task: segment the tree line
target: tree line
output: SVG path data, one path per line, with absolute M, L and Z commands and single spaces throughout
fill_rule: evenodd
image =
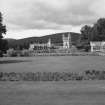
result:
M 97 20 L 97 22 L 92 25 L 93 26 L 87 25 L 83 26 L 80 31 L 81 31 L 81 42 L 84 46 L 86 50 L 89 50 L 90 42 L 91 41 L 105 41 L 105 18 L 101 18 Z
M 100 18 L 100 20 L 99 18 L 95 24 L 93 24 L 93 26 L 86 25 L 82 27 L 80 31 L 81 31 L 82 39 L 83 40 L 87 40 L 88 42 L 93 41 L 105 41 L 105 18 Z

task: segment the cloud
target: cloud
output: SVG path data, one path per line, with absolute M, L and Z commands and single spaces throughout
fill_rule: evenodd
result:
M 85 24 L 93 24 L 97 19 L 101 17 L 105 17 L 105 12 L 104 14 L 105 8 L 104 3 L 105 5 L 105 0 L 0 0 L 0 11 L 2 11 L 4 19 L 4 24 L 6 24 L 9 31 L 10 30 L 49 30 L 70 30 L 75 30 L 80 29 L 75 27 L 80 27 Z
M 105 5 L 105 0 L 98 0 L 98 1 L 91 5 L 90 10 L 94 12 L 97 16 L 98 17 L 105 17 L 105 8 L 104 3 Z

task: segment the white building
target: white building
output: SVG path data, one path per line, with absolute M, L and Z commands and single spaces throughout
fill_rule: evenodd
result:
M 30 44 L 29 50 L 44 50 L 51 47 L 52 46 L 51 41 L 51 39 L 49 39 L 47 43 L 36 43 Z
M 94 42 L 90 42 L 91 50 L 91 52 L 105 52 L 105 42 L 101 41 L 103 42 L 99 41 L 92 41 Z

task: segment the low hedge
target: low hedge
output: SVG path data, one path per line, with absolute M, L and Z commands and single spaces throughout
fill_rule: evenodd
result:
M 105 80 L 105 71 L 88 70 L 87 70 L 86 71 L 78 73 L 72 72 L 35 72 L 37 73 L 29 72 L 25 73 L 25 72 L 21 73 L 9 72 L 11 73 L 1 72 L 0 73 L 0 81 L 64 81 L 77 80 L 81 80 L 79 81 L 84 80 Z

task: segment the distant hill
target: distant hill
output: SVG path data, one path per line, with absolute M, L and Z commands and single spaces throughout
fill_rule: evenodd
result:
M 80 38 L 80 34 L 78 33 L 69 32 L 64 32 L 66 33 L 58 33 L 44 36 L 40 37 L 31 37 L 17 40 L 15 39 L 7 39 L 9 47 L 10 48 L 15 48 L 19 46 L 20 47 L 24 48 L 28 48 L 30 43 L 47 43 L 49 38 L 51 39 L 51 43 L 55 43 L 54 44 L 58 43 L 62 43 L 62 36 L 63 34 L 67 35 L 69 33 L 71 34 L 71 39 L 73 44 L 76 45 L 78 42 Z
M 9 38 L 5 38 L 5 40 L 7 40 L 9 42 L 16 41 L 16 39 Z

